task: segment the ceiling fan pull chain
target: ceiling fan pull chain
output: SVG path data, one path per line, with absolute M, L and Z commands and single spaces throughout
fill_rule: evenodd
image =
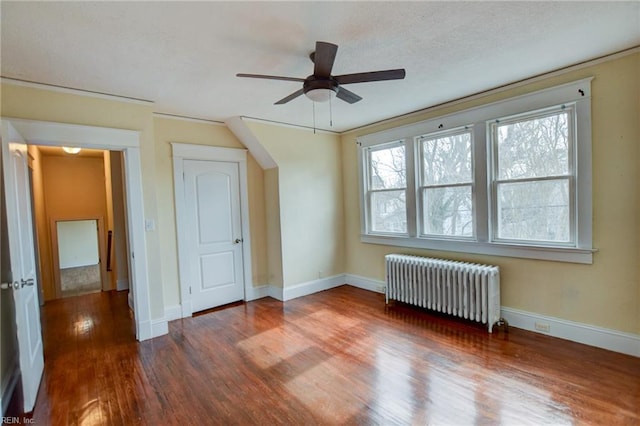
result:
M 332 120 L 332 97 L 330 97 L 329 100 L 330 117 L 330 127 L 334 126 L 333 125 Z

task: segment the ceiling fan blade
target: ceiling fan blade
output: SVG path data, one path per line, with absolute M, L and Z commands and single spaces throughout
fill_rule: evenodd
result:
M 264 79 L 279 80 L 288 81 L 303 82 L 306 80 L 302 78 L 289 77 L 264 75 L 256 74 L 249 74 L 239 73 L 235 75 L 238 77 L 251 78 Z
M 394 70 L 377 71 L 341 75 L 332 77 L 340 84 L 345 84 L 380 81 L 389 80 L 404 79 L 406 74 L 405 69 L 392 69 Z
M 351 104 L 355 103 L 361 100 L 363 98 L 350 91 L 344 88 L 340 87 L 336 95 L 336 97 Z
M 301 89 L 297 91 L 280 100 L 276 102 L 275 101 L 275 105 L 279 105 L 284 104 L 300 96 L 304 93 L 303 89 Z
M 325 42 L 317 41 L 316 44 L 316 49 L 313 56 L 314 64 L 314 75 L 319 77 L 330 78 L 331 73 L 338 47 L 337 45 Z

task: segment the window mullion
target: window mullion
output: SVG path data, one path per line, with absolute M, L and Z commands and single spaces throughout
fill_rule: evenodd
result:
M 416 237 L 418 233 L 417 225 L 418 221 L 417 212 L 417 194 L 416 183 L 418 179 L 416 174 L 420 169 L 416 163 L 419 159 L 420 156 L 416 155 L 416 150 L 419 144 L 416 144 L 413 138 L 407 138 L 405 141 L 406 178 L 406 201 L 407 223 L 407 231 L 410 237 Z
M 488 171 L 489 157 L 488 130 L 484 123 L 479 123 L 474 125 L 472 134 L 473 138 L 472 151 L 473 156 L 474 178 L 472 193 L 474 210 L 473 215 L 476 240 L 480 242 L 488 242 L 490 239 L 490 218 L 489 195 L 490 197 Z

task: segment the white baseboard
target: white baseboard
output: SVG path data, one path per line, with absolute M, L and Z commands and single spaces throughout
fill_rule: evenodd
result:
M 149 321 L 144 321 L 140 322 L 138 331 L 137 340 L 140 341 L 144 341 L 150 339 L 168 334 L 168 322 L 163 318 Z
M 183 309 L 182 307 L 179 303 L 178 305 L 174 305 L 166 307 L 165 308 L 164 320 L 168 322 L 171 321 L 179 319 L 183 317 L 182 315 Z
M 385 285 L 386 285 L 384 281 L 376 280 L 356 275 L 349 274 L 345 274 L 345 280 L 346 284 L 362 289 L 380 293 L 385 293 Z
M 609 350 L 634 356 L 640 357 L 640 335 L 613 330 L 557 318 L 519 310 L 507 307 L 501 307 L 501 315 L 514 327 Z M 253 287 L 246 295 L 247 301 L 269 296 L 284 302 L 295 298 L 304 296 L 346 284 L 362 289 L 379 293 L 384 293 L 385 282 L 351 274 L 342 274 L 311 281 L 284 288 L 268 285 Z M 159 322 L 149 331 L 156 336 L 166 334 L 166 320 L 173 317 L 178 307 L 168 307 L 165 313 L 164 328 Z M 549 332 L 543 332 L 535 328 L 536 323 L 549 325 Z
M 284 298 L 283 289 L 284 288 L 271 285 L 269 285 L 267 289 L 267 296 L 268 296 L 280 301 L 284 301 Z
M 7 369 L 7 375 L 3 375 L 2 382 L 0 385 L 0 417 L 4 417 L 16 387 L 20 374 L 17 354 L 16 354 Z
M 259 299 L 270 295 L 269 292 L 271 286 L 267 285 L 263 285 L 254 287 L 252 286 L 245 289 L 245 301 L 250 301 Z
M 152 320 L 151 323 L 151 334 L 152 334 L 151 338 L 153 338 L 161 336 L 168 334 L 168 322 L 166 319 L 162 318 L 163 319 Z
M 129 288 L 129 284 L 128 279 L 121 279 L 116 281 L 116 290 L 119 291 L 128 290 Z
M 283 295 L 281 300 L 285 301 L 319 292 L 343 285 L 345 284 L 345 274 L 341 274 L 330 277 L 323 278 L 299 284 L 289 287 L 284 287 L 282 290 Z
M 640 357 L 640 335 L 613 330 L 590 325 L 524 311 L 512 308 L 502 307 L 501 311 L 503 316 L 511 326 L 576 342 L 609 350 L 634 356 Z M 536 323 L 549 326 L 549 332 L 540 331 L 536 329 Z

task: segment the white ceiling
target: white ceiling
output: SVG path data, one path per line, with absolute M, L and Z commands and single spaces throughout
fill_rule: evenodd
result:
M 12 2 L 3 0 L 0 4 L 1 21 L 1 76 L 154 101 L 157 112 L 221 121 L 237 115 L 313 127 L 312 102 L 303 96 L 283 106 L 272 103 L 301 88 L 300 83 L 269 80 L 242 79 L 234 76 L 240 72 L 305 78 L 314 68 L 308 57 L 317 40 L 339 44 L 333 75 L 404 67 L 408 75 L 404 80 L 353 84 L 346 87 L 365 99 L 353 105 L 337 100 L 332 103 L 333 127 L 329 126 L 329 104 L 316 104 L 316 127 L 340 132 L 445 102 L 614 52 L 640 45 L 640 2 L 390 2 Z

